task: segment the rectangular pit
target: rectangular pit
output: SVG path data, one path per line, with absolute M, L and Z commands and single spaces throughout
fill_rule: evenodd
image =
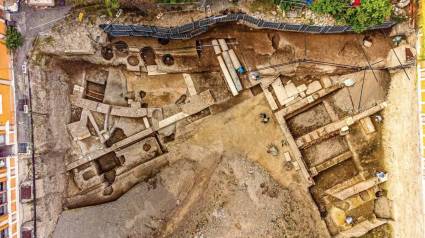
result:
M 289 128 L 292 134 L 295 138 L 299 137 L 328 124 L 332 122 L 330 117 L 324 105 L 320 103 L 306 111 L 300 113 L 288 119 L 287 122 Z
M 345 137 L 340 136 L 336 136 L 325 140 L 317 144 L 311 146 L 305 149 L 301 150 L 301 152 L 306 163 L 310 167 L 315 166 L 324 162 L 327 160 L 339 155 L 347 151 L 348 151 L 348 147 L 347 143 L 344 138 Z

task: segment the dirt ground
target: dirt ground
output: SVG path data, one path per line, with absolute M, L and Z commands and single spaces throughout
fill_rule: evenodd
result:
M 390 178 L 387 183 L 388 193 L 388 197 L 392 200 L 393 206 L 393 214 L 395 222 L 392 222 L 394 237 L 423 237 L 425 224 L 424 223 L 421 181 L 421 168 L 419 146 L 419 131 L 417 97 L 417 88 L 414 68 L 408 70 L 411 80 L 408 80 L 403 71 L 398 72 L 392 76 L 392 80 L 388 97 L 388 106 L 384 112 L 384 120 L 383 136 L 385 165 L 390 174 Z
M 175 113 L 175 103 L 187 90 L 181 72 L 187 70 L 192 75 L 195 88 L 199 91 L 210 89 L 219 104 L 211 107 L 211 115 L 187 126 L 187 120 L 178 123 L 174 141 L 164 144 L 172 160 L 171 164 L 147 181 L 142 182 L 116 201 L 107 204 L 64 211 L 60 217 L 53 237 L 270 237 L 330 237 L 312 196 L 318 201 L 324 190 L 357 175 L 355 164 L 351 158 L 315 177 L 317 186 L 309 191 L 307 185 L 298 172 L 284 162 L 283 152 L 288 150 L 284 142 L 282 133 L 262 93 L 254 96 L 247 90 L 232 99 L 220 74 L 212 48 L 206 48 L 199 58 L 176 58 L 176 65 L 182 68 L 172 74 L 151 77 L 138 73 L 125 73 L 128 80 L 128 89 L 147 93 L 143 100 L 151 107 L 172 105 L 164 109 L 165 117 Z M 418 112 L 412 102 L 416 98 L 414 81 L 398 80 L 403 75 L 397 75 L 390 86 L 389 105 L 384 114 L 384 127 L 383 132 L 385 153 L 376 155 L 386 158 L 390 181 L 388 185 L 388 194 L 394 205 L 394 237 L 416 237 L 423 232 L 423 228 L 407 229 L 412 222 L 411 211 L 421 206 L 417 188 L 420 184 L 417 137 L 417 125 L 411 122 Z M 216 27 L 197 38 L 205 43 L 220 37 L 238 41 L 236 45 L 232 45 L 244 66 L 249 70 L 305 58 L 350 65 L 363 66 L 368 65 L 360 48 L 361 36 L 349 34 L 337 35 L 309 35 L 287 32 L 259 31 L 235 24 L 231 27 Z M 372 71 L 362 72 L 347 76 L 357 80 L 364 78 L 352 87 L 343 89 L 323 99 L 334 107 L 339 119 L 370 107 L 383 100 L 389 83 L 389 73 L 376 70 L 377 81 Z M 51 116 L 36 115 L 36 121 L 39 134 L 40 148 L 64 151 L 68 147 L 65 125 L 69 119 L 68 100 L 56 100 L 71 91 L 72 83 L 65 87 L 52 80 L 52 90 L 39 90 L 36 94 L 36 100 L 46 97 L 53 102 Z M 288 72 L 285 76 L 299 83 L 306 83 L 328 74 L 335 76 L 352 71 L 331 66 L 305 64 L 283 67 L 267 71 L 264 75 Z M 319 104 L 313 109 L 290 118 L 288 124 L 295 136 L 300 136 L 331 121 L 323 105 Z M 309 165 L 316 164 L 347 150 L 346 142 L 339 137 L 335 137 L 302 151 Z M 379 33 L 373 33 L 373 47 L 364 49 L 370 60 L 377 66 L 382 66 L 389 50 L 388 40 Z M 161 47 L 155 39 L 133 38 L 127 40 L 130 46 L 139 48 L 150 44 Z M 66 66 L 72 82 L 78 81 L 82 70 L 80 62 Z M 172 41 L 167 47 L 193 47 L 195 40 L 187 41 Z M 91 67 L 108 68 L 107 64 L 94 56 L 90 56 Z M 267 124 L 260 122 L 259 113 L 265 113 L 273 119 Z M 278 150 L 278 157 L 267 153 L 267 148 L 273 144 Z M 61 56 L 61 52 L 45 50 L 55 57 Z M 60 208 L 55 204 L 54 217 Z M 51 131 L 47 125 L 59 128 Z M 371 208 L 369 203 L 360 209 Z M 71 43 L 78 47 L 78 39 Z M 406 193 L 412 194 L 407 200 Z M 423 220 L 419 219 L 418 224 L 423 224 Z M 68 37 L 63 33 L 63 40 Z
M 260 112 L 271 113 L 263 95 L 259 95 L 235 106 L 231 109 L 206 118 L 189 125 L 168 147 L 173 161 L 170 166 L 148 181 L 139 184 L 118 200 L 107 204 L 70 210 L 62 213 L 53 237 L 141 237 L 205 237 L 283 237 L 329 237 L 326 228 L 310 195 L 304 182 L 294 170 L 285 170 L 281 156 L 275 157 L 265 152 L 269 143 L 280 143 L 282 136 L 277 124 L 273 121 L 267 124 L 261 123 L 258 116 Z M 258 141 L 258 137 L 265 138 Z
M 310 109 L 291 118 L 287 121 L 288 125 L 291 130 L 292 135 L 296 138 L 301 136 L 330 123 L 331 120 L 322 103 L 318 105 Z
M 140 91 L 144 91 L 146 94 L 144 98 L 141 101 L 145 103 L 150 107 L 162 107 L 167 105 L 174 104 L 182 95 L 186 94 L 187 88 L 183 78 L 181 74 L 161 75 L 156 76 L 152 77 L 146 75 L 138 76 L 130 73 L 126 73 L 127 82 L 129 91 L 133 91 L 137 94 L 137 98 Z
M 311 166 L 315 166 L 331 158 L 348 151 L 348 147 L 346 142 L 343 137 L 339 136 L 335 136 L 328 139 L 320 143 L 307 148 L 302 151 L 304 157 L 307 163 Z

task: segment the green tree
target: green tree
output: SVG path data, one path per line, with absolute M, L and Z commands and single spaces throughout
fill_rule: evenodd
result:
M 361 32 L 372 26 L 382 24 L 391 14 L 392 10 L 392 6 L 389 0 L 362 0 L 360 6 L 356 7 L 351 7 L 349 4 L 350 0 L 317 0 L 311 5 L 311 10 L 317 13 L 322 14 L 329 14 L 335 18 L 339 22 L 350 25 L 355 32 Z
M 104 0 L 104 5 L 106 9 L 108 15 L 111 17 L 114 15 L 119 8 L 120 7 L 119 0 Z
M 315 0 L 311 7 L 311 10 L 317 13 L 322 14 L 327 14 L 331 15 L 337 20 L 344 20 L 345 15 L 347 10 L 350 6 L 349 5 L 349 0 Z
M 14 27 L 8 27 L 6 31 L 6 47 L 9 49 L 14 50 L 18 48 L 23 45 L 23 37 L 19 31 Z
M 354 31 L 359 32 L 366 30 L 368 27 L 381 24 L 391 15 L 392 10 L 392 6 L 389 0 L 367 0 L 362 2 L 361 6 L 354 8 L 349 8 L 346 13 L 345 17 L 345 21 L 352 27 Z

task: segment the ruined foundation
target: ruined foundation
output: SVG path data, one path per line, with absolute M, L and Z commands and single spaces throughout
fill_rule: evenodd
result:
M 356 35 L 332 35 L 324 36 L 256 30 L 236 25 L 231 29 L 219 27 L 192 40 L 172 41 L 164 45 L 155 39 L 132 37 L 103 38 L 105 43 L 89 47 L 83 55 L 73 52 L 71 42 L 67 54 L 55 51 L 54 45 L 41 45 L 38 53 L 50 59 L 40 63 L 53 71 L 55 67 L 63 68 L 68 78 L 70 117 L 64 130 L 70 142 L 64 162 L 66 188 L 62 206 L 66 209 L 59 218 L 53 237 L 74 237 L 68 234 L 93 218 L 92 213 L 104 214 L 106 220 L 111 219 L 108 208 L 124 211 L 123 219 L 144 223 L 144 228 L 134 228 L 133 233 L 115 228 L 103 228 L 114 237 L 180 237 L 204 234 L 219 238 L 227 228 L 236 234 L 248 235 L 258 225 L 274 224 L 272 230 L 258 228 L 258 232 L 270 232 L 274 238 L 284 234 L 293 235 L 304 228 L 290 224 L 301 222 L 304 217 L 312 217 L 303 234 L 307 237 L 358 237 L 389 222 L 391 216 L 385 183 L 391 176 L 383 164 L 382 129 L 386 119 L 382 113 L 387 106 L 387 95 L 391 79 L 388 58 L 390 48 L 382 35 L 370 33 L 377 47 L 367 48 L 366 52 L 375 69 L 368 68 L 359 47 Z M 242 214 L 239 204 L 246 201 L 248 212 L 264 207 L 255 226 L 255 214 Z M 80 234 L 88 236 L 93 230 L 88 228 Z M 298 210 L 293 218 L 286 209 Z M 227 221 L 229 215 L 231 210 L 235 220 Z M 217 204 L 209 196 L 213 196 L 223 203 Z M 314 63 L 305 59 L 321 59 Z M 100 226 L 95 222 L 89 226 Z

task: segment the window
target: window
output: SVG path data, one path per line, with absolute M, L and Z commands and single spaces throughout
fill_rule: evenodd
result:
M 7 210 L 7 185 L 5 180 L 4 182 L 0 182 L 0 215 L 3 215 L 8 213 Z M 1 238 L 1 234 L 0 237 Z
M 6 191 L 6 181 L 2 181 L 4 182 L 0 182 L 0 192 Z
M 32 186 L 30 185 L 21 185 L 20 192 L 21 199 L 31 199 L 32 197 Z
M 5 238 L 9 237 L 8 230 L 8 228 L 3 229 L 5 230 L 0 231 L 0 238 Z
M 21 237 L 24 238 L 32 238 L 32 230 L 22 230 Z
M 0 204 L 0 216 L 7 214 L 7 203 L 3 204 Z
M 0 145 L 4 145 L 6 142 L 6 137 L 3 133 L 1 136 L 0 134 Z
M 6 166 L 6 158 L 0 158 L 0 169 L 3 168 L 7 167 Z

